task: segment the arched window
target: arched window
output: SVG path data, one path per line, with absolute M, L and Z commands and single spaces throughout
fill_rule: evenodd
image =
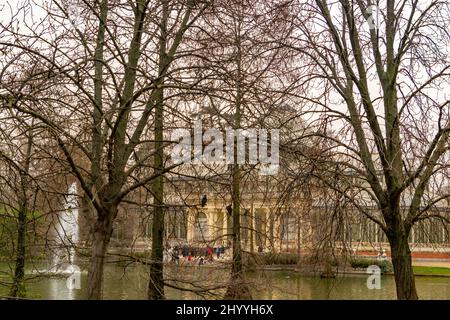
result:
M 195 222 L 195 228 L 194 239 L 198 241 L 200 241 L 204 240 L 208 238 L 208 232 L 207 217 L 205 213 L 201 212 L 199 212 L 196 217 Z

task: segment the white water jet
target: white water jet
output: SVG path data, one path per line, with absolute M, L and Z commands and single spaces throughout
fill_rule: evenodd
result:
M 79 212 L 76 191 L 76 185 L 74 182 L 68 189 L 66 198 L 65 199 L 64 209 L 58 216 L 58 221 L 55 228 L 56 230 L 55 238 L 56 248 L 52 258 L 51 268 L 49 272 L 54 273 L 73 274 L 74 266 L 75 247 L 79 239 L 79 231 L 78 216 Z

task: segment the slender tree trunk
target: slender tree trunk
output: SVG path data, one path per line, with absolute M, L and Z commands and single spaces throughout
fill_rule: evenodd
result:
M 232 215 L 233 221 L 232 244 L 233 249 L 232 266 L 230 283 L 225 294 L 225 299 L 252 299 L 249 289 L 245 281 L 243 269 L 241 241 L 240 214 L 240 170 L 238 165 L 233 165 L 232 180 L 232 198 L 233 202 Z
M 107 211 L 101 215 L 96 222 L 93 234 L 93 241 L 90 262 L 90 266 L 88 278 L 88 300 L 98 300 L 102 299 L 102 288 L 103 282 L 104 262 L 107 249 L 113 231 L 112 224 L 114 214 Z
M 155 173 L 160 175 L 154 179 L 152 186 L 154 201 L 153 219 L 152 224 L 152 245 L 150 271 L 150 276 L 148 288 L 148 299 L 161 300 L 165 298 L 164 293 L 163 263 L 164 229 L 164 178 L 163 174 L 164 170 L 163 129 L 164 130 L 163 90 L 161 88 L 157 94 L 157 102 L 155 105 L 155 123 L 154 127 L 155 143 L 154 166 Z M 165 51 L 160 51 L 160 69 L 165 64 Z
M 24 269 L 25 267 L 25 259 L 26 225 L 27 221 L 25 208 L 21 208 L 18 213 L 18 223 L 17 244 L 16 255 L 15 268 L 13 282 L 10 292 L 10 297 L 25 297 L 25 293 L 26 294 L 24 281 L 25 273 Z
M 25 275 L 25 264 L 26 242 L 27 210 L 28 212 L 28 199 L 27 190 L 29 187 L 29 181 L 28 176 L 30 169 L 30 163 L 33 144 L 33 128 L 30 128 L 28 135 L 27 146 L 25 160 L 23 164 L 23 172 L 20 173 L 21 179 L 21 187 L 19 199 L 20 203 L 18 214 L 17 246 L 16 253 L 15 269 L 14 271 L 13 284 L 10 290 L 10 297 L 25 297 L 26 294 L 24 281 Z
M 164 193 L 163 184 L 163 176 L 161 175 L 155 179 L 153 186 L 154 206 L 152 226 L 152 249 L 151 253 L 150 276 L 148 288 L 148 299 L 161 300 L 165 298 L 164 291 L 164 279 L 163 274 L 164 270 L 163 259 L 163 251 L 164 241 L 163 237 L 164 231 L 164 208 L 163 197 Z M 162 152 L 157 151 L 158 159 L 155 164 L 155 167 L 160 168 L 163 166 L 162 159 Z M 162 137 L 161 139 L 156 138 L 156 140 L 162 141 Z
M 154 206 L 152 226 L 152 246 L 149 283 L 148 288 L 148 299 L 161 300 L 165 298 L 164 291 L 164 267 L 163 263 L 164 229 L 164 151 L 163 135 L 164 131 L 164 102 L 163 79 L 161 85 L 156 94 L 154 131 L 155 143 L 154 166 L 155 174 L 159 174 L 152 184 L 154 202 Z M 169 6 L 167 1 L 162 1 L 162 13 L 160 26 L 159 53 L 159 74 L 162 78 L 165 73 L 168 64 L 167 49 L 167 24 L 169 17 Z
M 243 270 L 242 256 L 241 239 L 240 212 L 240 192 L 241 170 L 238 161 L 237 137 L 233 141 L 233 151 L 232 179 L 232 217 L 233 225 L 232 240 L 233 254 L 231 276 L 230 282 L 225 295 L 225 299 L 251 299 L 250 291 L 245 281 Z M 241 126 L 241 107 L 243 98 L 242 85 L 242 58 L 241 35 L 242 14 L 239 14 L 236 38 L 236 65 L 237 69 L 236 80 L 236 93 L 234 123 L 234 129 L 239 129 Z
M 240 184 L 239 169 L 237 166 L 233 168 L 233 199 L 232 210 L 233 226 L 232 239 L 233 255 L 233 259 L 232 274 L 238 274 L 242 273 L 243 266 L 242 261 L 241 235 L 240 216 Z
M 164 231 L 164 180 L 163 172 L 164 168 L 163 157 L 163 108 L 162 101 L 163 95 L 161 90 L 159 97 L 159 102 L 156 106 L 155 117 L 155 150 L 154 163 L 155 173 L 161 174 L 153 181 L 153 189 L 154 205 L 152 227 L 152 248 L 151 255 L 150 276 L 148 290 L 148 299 L 160 300 L 164 298 L 163 260 L 163 249 L 164 241 L 163 237 Z
M 417 300 L 418 298 L 415 283 L 414 272 L 413 274 L 411 253 L 408 242 L 408 235 L 404 236 L 394 236 L 389 238 L 391 249 L 391 254 L 394 271 L 395 282 L 396 284 L 397 298 L 400 300 Z
M 153 214 L 152 237 L 152 249 L 151 256 L 150 273 L 150 277 L 148 289 L 148 299 L 159 300 L 165 299 L 164 288 L 164 279 L 163 274 L 164 270 L 163 265 L 163 242 L 164 220 L 164 213 L 163 208 L 164 207 L 160 206 L 155 208 Z

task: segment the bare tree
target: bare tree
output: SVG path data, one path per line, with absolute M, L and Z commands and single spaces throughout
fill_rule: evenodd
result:
M 17 228 L 13 228 L 13 232 L 16 236 L 14 249 L 15 255 L 15 263 L 13 281 L 10 291 L 10 297 L 25 297 L 26 292 L 25 287 L 25 265 L 27 242 L 26 244 L 27 225 L 29 224 L 30 214 L 33 210 L 33 198 L 35 199 L 35 192 L 31 191 L 30 165 L 33 145 L 33 123 L 29 124 L 24 118 L 21 122 L 25 132 L 20 132 L 20 128 L 12 125 L 12 118 L 7 119 L 3 118 L 5 122 L 1 129 L 3 144 L 0 151 L 2 176 L 2 190 L 1 205 L 5 223 L 13 219 Z M 16 132 L 14 143 L 9 135 L 12 131 Z M 25 140 L 25 144 L 22 147 L 17 140 Z
M 39 64 L 41 72 L 32 76 L 47 82 L 46 90 L 25 97 L 39 102 L 36 108 L 13 103 L 12 107 L 45 123 L 60 147 L 75 176 L 96 212 L 88 282 L 88 299 L 100 299 L 105 255 L 111 236 L 119 204 L 130 192 L 149 183 L 171 168 L 161 168 L 161 162 L 157 162 L 155 170 L 136 182 L 135 171 L 153 152 L 137 162 L 132 157 L 136 149 L 142 142 L 142 134 L 149 125 L 150 116 L 155 112 L 155 139 L 160 138 L 161 103 L 164 82 L 185 32 L 194 22 L 208 4 L 194 1 L 181 2 L 140 0 L 122 3 L 103 0 L 79 2 L 74 11 L 64 1 L 54 1 L 40 8 L 45 16 L 41 22 L 22 20 L 25 31 L 21 33 L 13 28 L 18 16 L 12 15 L 10 23 L 1 26 L 2 39 L 0 45 L 7 54 L 6 58 L 10 63 L 5 65 L 2 73 L 7 74 L 15 65 L 24 63 Z M 157 289 L 161 293 L 160 275 L 162 270 L 159 249 L 160 242 L 155 237 L 154 244 L 155 263 L 152 268 Z M 58 111 L 71 120 L 71 127 L 61 125 L 62 121 Z M 155 159 L 160 159 L 161 139 L 156 144 Z M 11 92 L 11 96 L 16 100 L 23 92 Z M 25 4 L 18 11 L 27 10 L 33 4 Z M 159 217 L 162 213 L 157 211 L 155 215 Z M 156 228 L 161 227 L 156 219 Z M 82 155 L 75 159 L 74 154 Z M 14 61 L 18 54 L 21 58 Z M 170 25 L 170 33 L 166 28 Z
M 198 119 L 205 120 L 207 128 L 217 128 L 224 135 L 229 128 L 235 131 L 260 128 L 276 128 L 263 120 L 283 104 L 288 86 L 282 81 L 287 78 L 283 73 L 288 62 L 285 55 L 286 51 L 278 44 L 290 33 L 289 23 L 284 19 L 287 14 L 285 2 L 257 1 L 220 1 L 215 3 L 199 25 L 200 32 L 193 40 L 198 49 L 196 59 L 192 62 L 200 64 L 201 68 L 198 72 L 204 78 L 195 88 L 199 103 Z M 248 232 L 253 236 L 252 226 L 241 226 L 242 217 L 247 210 L 242 205 L 243 192 L 250 192 L 248 188 L 257 174 L 259 164 L 253 163 L 242 164 L 238 162 L 239 151 L 237 141 L 233 138 L 231 143 L 233 158 L 229 159 L 232 164 L 226 169 L 208 164 L 206 166 L 216 178 L 227 184 L 228 197 L 224 197 L 227 202 L 226 210 L 232 221 L 232 228 L 229 232 L 233 252 L 230 283 L 225 297 L 231 299 L 251 298 L 250 291 L 245 281 L 242 254 L 241 233 Z M 231 150 L 223 150 L 225 154 Z
M 31 277 L 25 275 L 25 264 L 33 267 L 33 260 L 46 254 L 44 248 L 51 252 L 53 248 L 50 238 L 51 228 L 57 216 L 61 195 L 59 186 L 64 185 L 64 171 L 54 160 L 54 154 L 55 148 L 50 148 L 48 143 L 49 139 L 44 126 L 38 120 L 9 108 L 8 104 L 13 102 L 15 99 L 5 94 L 2 98 L 1 120 L 0 133 L 3 142 L 0 150 L 1 190 L 0 194 L 1 224 L 4 235 L 9 232 L 9 236 L 2 237 L 2 241 L 10 240 L 10 244 L 4 244 L 5 254 L 10 247 L 14 265 L 9 297 L 26 297 L 25 281 Z M 15 87 L 12 83 L 10 87 Z
M 311 112 L 321 113 L 320 121 L 325 119 L 334 132 L 330 135 L 324 131 L 317 133 L 330 139 L 336 146 L 333 161 L 360 176 L 364 181 L 347 190 L 359 190 L 360 197 L 349 196 L 345 190 L 337 189 L 355 204 L 359 212 L 380 226 L 388 238 L 391 248 L 398 299 L 418 299 L 411 263 L 411 253 L 408 242 L 411 229 L 416 222 L 428 216 L 428 209 L 449 194 L 426 197 L 432 176 L 439 177 L 447 168 L 450 129 L 448 97 L 439 92 L 449 89 L 448 28 L 448 3 L 441 1 L 351 1 L 343 0 L 332 2 L 318 0 L 299 3 L 300 11 L 296 24 L 298 36 L 292 39 L 291 48 L 299 53 L 299 63 L 305 65 L 304 73 L 309 79 L 310 94 L 303 97 L 310 103 Z M 367 210 L 363 202 L 369 197 L 378 210 Z M 448 222 L 444 216 L 438 214 L 433 217 Z

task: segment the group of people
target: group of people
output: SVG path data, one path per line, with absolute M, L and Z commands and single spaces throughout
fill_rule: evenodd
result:
M 210 262 L 214 262 L 214 257 L 215 255 L 217 260 L 224 256 L 226 251 L 226 247 L 222 244 L 216 247 L 211 247 L 209 244 L 205 247 L 197 247 L 186 245 L 178 246 L 180 245 L 170 246 L 167 250 L 169 257 L 169 261 L 179 265 L 181 259 L 190 263 L 196 262 L 200 265 Z

